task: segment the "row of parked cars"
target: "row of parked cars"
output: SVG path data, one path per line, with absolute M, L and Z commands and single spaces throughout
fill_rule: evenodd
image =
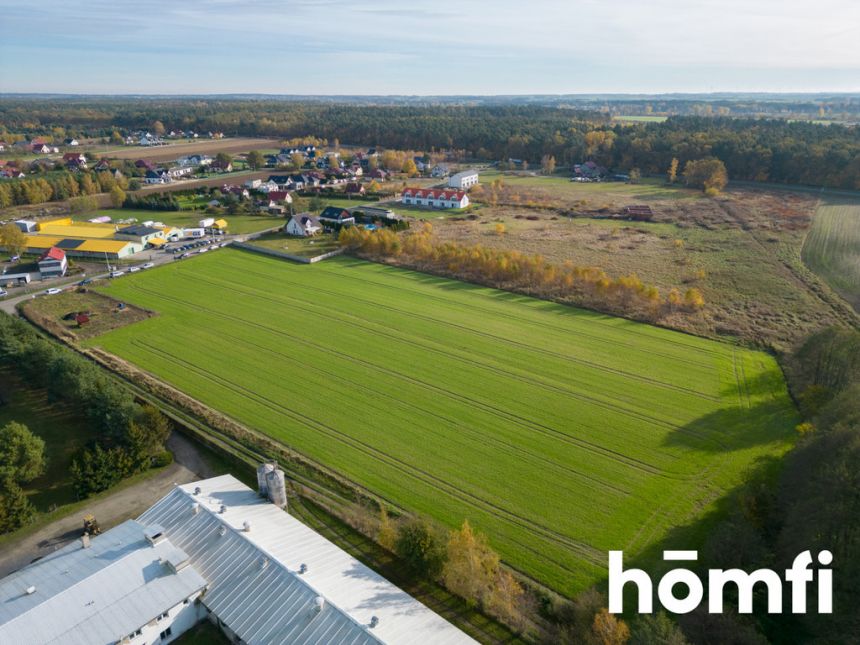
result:
M 110 278 L 114 278 L 119 277 L 127 273 L 133 273 L 152 268 L 156 265 L 152 262 L 148 262 L 142 265 L 131 266 L 126 270 L 121 270 L 113 269 L 109 274 Z
M 211 249 L 221 248 L 228 244 L 225 242 L 218 243 L 215 239 L 211 240 L 200 240 L 173 248 L 167 251 L 177 256 L 173 259 L 181 259 L 186 258 L 195 253 L 204 253 Z

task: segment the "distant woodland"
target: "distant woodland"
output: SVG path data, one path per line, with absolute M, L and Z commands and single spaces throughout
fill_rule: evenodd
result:
M 590 160 L 619 171 L 639 170 L 643 175 L 665 174 L 674 157 L 681 162 L 713 156 L 725 162 L 730 179 L 860 189 L 860 129 L 854 126 L 792 119 L 719 116 L 732 110 L 682 110 L 685 114 L 670 117 L 664 122 L 616 122 L 604 111 L 559 106 L 504 104 L 379 105 L 275 100 L 185 99 L 45 99 L 5 98 L 0 99 L 0 137 L 9 142 L 21 137 L 66 136 L 109 139 L 112 134 L 151 128 L 159 120 L 167 130 L 221 131 L 228 135 L 269 136 L 285 138 L 310 137 L 346 145 L 373 146 L 414 150 L 450 150 L 467 159 L 496 160 L 523 159 L 532 164 L 551 154 L 560 165 Z M 707 115 L 686 114 L 695 111 Z

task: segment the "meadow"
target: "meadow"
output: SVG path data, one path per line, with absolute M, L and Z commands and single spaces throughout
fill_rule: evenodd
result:
M 813 218 L 812 226 L 803 245 L 802 255 L 804 262 L 855 307 L 860 312 L 860 201 L 832 198 L 820 202 Z
M 211 217 L 226 219 L 229 227 L 227 231 L 231 234 L 243 234 L 261 231 L 283 225 L 286 220 L 282 217 L 262 215 L 211 215 L 203 211 L 160 211 L 140 209 L 106 209 L 80 216 L 80 220 L 98 216 L 109 216 L 115 221 L 135 219 L 139 222 L 149 221 L 160 222 L 167 225 L 182 228 L 197 228 L 199 220 Z
M 309 267 L 230 249 L 118 279 L 103 289 L 106 294 L 158 312 L 157 316 L 87 341 L 136 364 L 217 409 L 355 481 L 398 507 L 430 516 L 451 527 L 466 518 L 486 534 L 507 563 L 561 592 L 573 593 L 601 580 L 608 550 L 621 548 L 631 558 L 662 542 L 674 526 L 694 525 L 728 491 L 742 481 L 744 471 L 761 457 L 781 455 L 790 445 L 796 418 L 776 361 L 767 354 L 532 298 L 341 256 Z

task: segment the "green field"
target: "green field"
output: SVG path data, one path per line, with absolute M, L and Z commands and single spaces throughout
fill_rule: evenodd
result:
M 831 199 L 821 201 L 815 213 L 812 226 L 803 247 L 802 256 L 805 263 L 860 311 L 860 201 Z
M 696 523 L 759 457 L 781 454 L 789 447 L 796 419 L 777 363 L 769 355 L 625 320 L 487 288 L 344 257 L 308 267 L 236 250 L 226 250 L 113 281 L 105 293 L 159 312 L 157 316 L 88 341 L 136 363 L 201 400 L 343 474 L 402 507 L 432 516 L 452 527 L 467 518 L 486 533 L 507 562 L 562 592 L 573 593 L 603 578 L 608 549 L 623 548 L 631 557 L 660 542 L 672 527 Z
M 106 215 L 116 221 L 134 218 L 141 222 L 150 220 L 181 228 L 191 228 L 196 227 L 201 219 L 212 217 L 219 218 L 223 216 L 210 215 L 203 211 L 163 211 L 128 209 L 106 209 L 75 218 L 85 220 L 93 217 Z M 261 231 L 284 224 L 285 220 L 281 217 L 258 215 L 232 215 L 226 214 L 222 217 L 227 220 L 230 234 L 243 234 Z

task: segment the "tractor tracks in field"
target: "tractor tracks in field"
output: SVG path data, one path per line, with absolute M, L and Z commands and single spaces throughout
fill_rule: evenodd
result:
M 161 358 L 220 386 L 242 392 L 244 396 L 260 404 L 347 446 L 440 492 L 526 531 L 575 552 L 585 560 L 602 565 L 603 553 L 589 545 L 569 537 L 530 519 L 517 514 L 477 495 L 458 488 L 428 471 L 407 463 L 375 446 L 349 435 L 302 413 L 239 384 L 222 378 L 179 358 L 167 355 L 141 341 L 132 340 L 132 344 L 145 352 L 158 353 Z

